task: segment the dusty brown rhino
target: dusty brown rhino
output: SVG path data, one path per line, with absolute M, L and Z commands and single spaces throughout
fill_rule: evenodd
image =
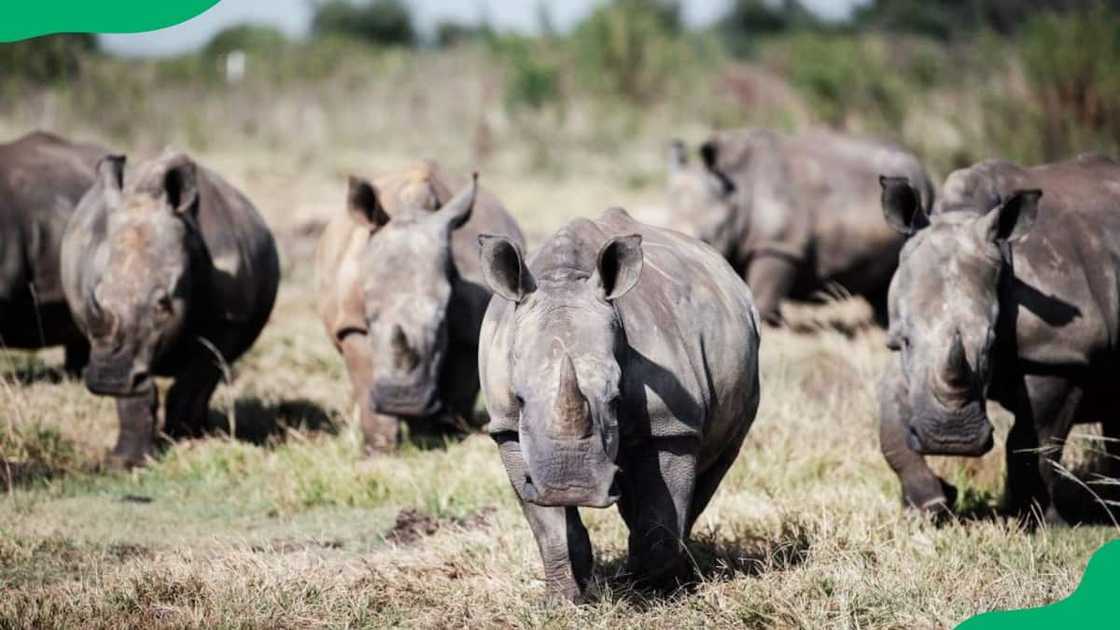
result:
M 901 253 L 900 266 L 890 288 L 890 347 L 897 352 L 880 383 L 881 449 L 902 482 L 904 503 L 936 512 L 951 508 L 955 490 L 934 475 L 921 455 L 982 455 L 993 446 L 992 428 L 986 413 L 985 399 L 997 401 L 1016 416 L 1007 443 L 1006 509 L 1019 514 L 1034 513 L 1054 521 L 1060 517 L 1051 500 L 1064 441 L 1075 422 L 1102 422 L 1105 436 L 1120 438 L 1120 422 L 1114 419 L 1117 399 L 1114 381 L 1120 352 L 1120 163 L 1089 155 L 1072 161 L 1025 168 L 1006 162 L 987 162 L 950 174 L 934 215 L 928 218 L 919 206 L 918 195 L 905 181 L 884 177 L 882 201 L 888 224 L 912 236 Z M 1114 441 L 1107 445 L 1113 457 L 1120 453 L 1120 445 Z
M 271 233 L 253 205 L 231 185 L 184 154 L 169 153 L 130 169 L 126 181 L 124 156 L 109 156 L 99 163 L 98 180 L 81 201 L 67 229 L 62 246 L 62 281 L 71 310 L 93 347 L 84 380 L 92 393 L 116 397 L 121 430 L 111 458 L 117 465 L 138 465 L 153 452 L 158 402 L 154 376 L 175 378 L 166 400 L 164 433 L 173 438 L 200 435 L 204 430 L 209 400 L 226 368 L 252 346 L 271 313 L 279 282 L 278 256 Z
M 34 349 L 60 345 L 65 346 L 65 368 L 71 375 L 78 376 L 88 360 L 89 346 L 84 336 L 74 323 L 63 292 L 59 267 L 60 248 L 66 226 L 82 196 L 94 182 L 97 162 L 109 152 L 95 145 L 73 143 L 49 133 L 35 132 L 7 144 L 0 144 L 0 348 Z
M 403 418 L 415 435 L 451 431 L 471 417 L 479 387 L 477 370 L 478 332 L 491 294 L 483 281 L 477 255 L 477 238 L 481 232 L 496 232 L 521 243 L 523 239 L 516 222 L 493 194 L 449 177 L 433 162 L 427 162 L 371 181 L 350 179 L 347 211 L 336 216 L 326 228 L 317 251 L 319 313 L 330 338 L 344 358 L 351 378 L 354 398 L 361 410 L 361 424 L 368 451 L 379 451 L 397 446 L 400 434 L 399 425 Z M 452 198 L 452 186 L 463 188 Z
M 679 575 L 684 566 L 683 542 L 736 457 L 755 416 L 759 400 L 758 366 L 759 324 L 749 290 L 717 251 L 683 234 L 638 223 L 621 209 L 609 209 L 597 220 L 576 219 L 548 240 L 527 265 L 519 246 L 501 237 L 484 236 L 480 241 L 484 276 L 497 295 L 487 312 L 480 339 L 479 364 L 492 435 L 540 550 L 549 594 L 580 600 L 592 570 L 592 548 L 577 507 L 606 507 L 616 502 L 629 529 L 629 569 L 634 575 L 659 582 Z
M 883 224 L 879 208 L 878 176 L 884 174 L 907 178 L 919 192 L 923 208 L 928 210 L 935 194 L 927 174 L 915 156 L 892 144 L 820 131 L 790 137 L 766 129 L 719 131 L 700 147 L 701 168 L 690 166 L 682 145 L 676 144 L 669 182 L 669 201 L 674 213 L 694 223 L 696 234 L 724 255 L 752 288 L 762 318 L 769 323 L 780 323 L 779 304 L 784 299 L 812 301 L 825 294 L 848 293 L 867 298 L 880 325 L 885 325 L 887 291 L 904 238 Z

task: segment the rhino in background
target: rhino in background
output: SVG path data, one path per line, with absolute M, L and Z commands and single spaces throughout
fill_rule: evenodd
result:
M 893 144 L 818 131 L 790 137 L 765 129 L 721 131 L 700 146 L 700 167 L 690 165 L 682 144 L 675 142 L 669 184 L 669 201 L 672 213 L 695 225 L 695 233 L 722 254 L 751 286 L 762 318 L 769 323 L 781 323 L 780 304 L 783 299 L 815 301 L 822 295 L 834 294 L 838 284 L 842 292 L 864 297 L 871 304 L 877 323 L 887 325 L 887 290 L 905 237 L 883 225 L 879 204 L 879 174 L 904 177 L 917 189 L 923 209 L 928 211 L 934 199 L 933 185 L 917 157 Z
M 950 174 L 935 213 L 928 217 L 920 207 L 918 192 L 902 179 L 884 178 L 882 204 L 889 225 L 911 237 L 901 253 L 900 266 L 891 286 L 889 344 L 895 353 L 879 384 L 881 449 L 902 483 L 904 504 L 929 511 L 950 510 L 956 491 L 931 471 L 922 455 L 984 455 L 994 443 L 984 400 L 994 400 L 1016 416 L 1007 441 L 1007 472 L 1004 508 L 1021 515 L 1033 512 L 1053 522 L 1062 518 L 1053 501 L 1062 447 L 1073 423 L 1101 422 L 1110 456 L 1120 456 L 1120 420 L 1116 416 L 1118 397 L 1115 383 L 1120 351 L 1120 164 L 1097 156 L 1027 168 L 1007 162 L 986 162 Z
M 472 415 L 479 388 L 477 365 L 479 328 L 491 294 L 482 277 L 477 254 L 477 240 L 481 232 L 501 234 L 522 246 L 524 241 L 518 225 L 494 194 L 449 177 L 434 162 L 424 162 L 401 172 L 367 180 L 351 177 L 346 212 L 339 213 L 326 227 L 316 253 L 319 313 L 328 335 L 345 360 L 350 375 L 354 398 L 361 410 L 361 424 L 368 452 L 395 448 L 400 438 L 400 420 L 406 421 L 414 435 L 446 433 L 461 430 Z M 453 198 L 452 187 L 462 190 Z
M 678 576 L 685 567 L 683 543 L 736 457 L 756 414 L 760 396 L 758 367 L 759 323 L 749 290 L 717 252 L 692 237 L 635 222 L 625 211 L 615 208 L 595 220 L 577 219 L 555 234 L 526 265 L 519 244 L 488 235 L 480 240 L 484 277 L 496 294 L 483 322 L 478 359 L 492 435 L 540 550 L 548 593 L 574 600 L 582 598 L 592 570 L 592 548 L 577 508 L 618 506 L 629 529 L 629 572 L 659 582 Z
M 99 163 L 97 183 L 83 197 L 65 233 L 61 255 L 63 287 L 74 318 L 91 343 L 91 359 L 84 378 L 91 393 L 116 397 L 121 430 L 110 463 L 126 466 L 140 465 L 153 452 L 157 420 L 158 393 L 153 379 L 161 375 L 175 379 L 167 395 L 164 433 L 173 438 L 198 436 L 203 433 L 210 399 L 226 368 L 251 347 L 270 316 L 279 284 L 279 260 L 271 233 L 252 203 L 215 173 L 199 165 L 185 154 L 171 153 L 131 168 L 126 180 L 124 156 L 108 156 Z
M 65 370 L 73 376 L 79 376 L 88 360 L 90 345 L 74 323 L 62 287 L 59 260 L 63 234 L 78 202 L 94 182 L 97 163 L 108 151 L 100 146 L 73 143 L 50 133 L 34 132 L 7 144 L 0 144 L 0 348 L 35 349 L 59 345 L 65 346 Z

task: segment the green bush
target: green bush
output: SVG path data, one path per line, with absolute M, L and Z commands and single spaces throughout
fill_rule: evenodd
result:
M 505 99 L 507 108 L 512 111 L 526 108 L 536 110 L 560 100 L 560 65 L 554 61 L 546 44 L 541 41 L 514 35 L 509 35 L 491 39 L 491 49 L 504 61 L 508 72 L 505 83 Z
M 615 0 L 598 8 L 576 28 L 571 40 L 578 63 L 581 84 L 638 103 L 648 103 L 658 94 L 668 78 L 672 76 L 687 51 L 680 36 L 681 24 L 678 4 L 656 0 Z
M 804 30 L 818 29 L 822 26 L 815 16 L 804 7 L 799 0 L 783 0 L 779 4 L 765 0 L 734 0 L 729 9 L 719 21 L 716 29 L 731 53 L 740 56 L 745 56 L 755 51 L 759 38 Z
M 1025 25 L 1020 41 L 1021 53 L 1028 78 L 1039 100 L 1043 116 L 1044 149 L 1046 157 L 1055 159 L 1092 149 L 1114 151 L 1120 146 L 1120 12 L 1100 5 L 1090 10 L 1062 15 L 1054 14 L 1035 17 Z
M 202 52 L 206 55 L 212 57 L 218 57 L 226 55 L 235 50 L 271 54 L 284 47 L 288 40 L 282 32 L 275 28 L 267 26 L 251 24 L 244 24 L 226 28 L 215 35 L 206 46 Z
M 342 35 L 366 41 L 373 44 L 392 46 L 411 46 L 416 44 L 416 34 L 408 6 L 400 0 L 368 0 L 362 3 L 356 3 L 345 0 L 329 0 L 316 5 L 312 23 L 312 30 L 317 36 L 334 35 Z
M 61 34 L 42 37 L 0 45 L 0 80 L 18 78 L 40 83 L 47 83 L 75 78 L 80 74 L 82 57 L 97 52 L 97 40 L 92 34 Z

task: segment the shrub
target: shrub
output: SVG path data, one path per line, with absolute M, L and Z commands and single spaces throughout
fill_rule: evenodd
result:
M 337 34 L 364 40 L 370 43 L 381 45 L 411 46 L 416 43 L 416 36 L 409 7 L 400 0 L 369 0 L 363 3 L 353 3 L 346 0 L 328 0 L 316 6 L 312 23 L 312 32 L 319 36 Z
M 0 45 L 0 80 L 19 78 L 39 83 L 47 83 L 76 78 L 80 71 L 82 57 L 97 51 L 97 40 L 92 34 L 62 34 L 35 38 L 18 42 L 4 44 Z
M 224 56 L 235 50 L 258 52 L 266 54 L 272 53 L 284 47 L 287 42 L 286 36 L 276 28 L 266 26 L 250 24 L 244 24 L 226 28 L 215 35 L 206 46 L 203 52 L 206 56 L 217 57 Z
M 582 83 L 598 90 L 636 102 L 648 102 L 657 94 L 686 51 L 680 38 L 681 23 L 678 4 L 657 0 L 616 0 L 598 8 L 576 28 L 571 41 L 574 46 Z
M 744 56 L 754 51 L 758 38 L 802 30 L 816 29 L 822 27 L 812 13 L 805 9 L 799 0 L 784 0 L 777 4 L 763 0 L 734 0 L 727 12 L 718 22 L 717 30 L 721 38 L 734 55 Z
M 1039 99 L 1044 119 L 1044 147 L 1047 158 L 1055 159 L 1091 149 L 1114 150 L 1120 146 L 1120 66 L 1120 13 L 1099 4 L 1095 9 L 1063 15 L 1052 14 L 1035 17 L 1026 24 L 1020 41 L 1022 58 L 1028 78 Z
M 545 45 L 539 41 L 514 35 L 491 39 L 492 50 L 505 62 L 508 73 L 505 84 L 505 97 L 507 109 L 514 110 L 525 108 L 532 109 L 539 109 L 560 99 L 560 65 L 551 60 Z

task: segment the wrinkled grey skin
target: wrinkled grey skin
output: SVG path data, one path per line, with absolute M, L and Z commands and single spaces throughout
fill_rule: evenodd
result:
M 700 147 L 700 165 L 690 165 L 683 144 L 674 144 L 670 167 L 669 202 L 675 214 L 694 224 L 696 234 L 726 257 L 752 288 L 763 321 L 779 324 L 781 300 L 815 301 L 826 295 L 851 294 L 867 298 L 880 325 L 886 325 L 886 295 L 904 238 L 884 225 L 880 216 L 878 178 L 880 174 L 905 177 L 919 190 L 923 209 L 928 211 L 933 201 L 933 187 L 918 158 L 898 147 L 882 142 L 819 131 L 788 137 L 766 129 L 724 131 L 716 134 Z
M 922 455 L 982 455 L 993 446 L 992 429 L 985 410 L 985 399 L 994 400 L 1016 415 L 1007 446 L 1006 508 L 1013 513 L 1042 515 L 1054 522 L 1061 518 L 1051 501 L 1063 444 L 1074 422 L 1102 422 L 1105 436 L 1120 437 L 1120 424 L 1115 417 L 1115 378 L 1120 315 L 1120 165 L 1101 157 L 1087 156 L 1072 161 L 1027 168 L 1004 162 L 987 162 L 952 173 L 945 184 L 945 195 L 931 218 L 920 211 L 915 192 L 903 180 L 883 179 L 883 208 L 889 225 L 912 236 L 904 248 L 890 292 L 890 345 L 897 353 L 880 381 L 881 445 L 885 458 L 902 480 L 904 504 L 940 512 L 951 506 L 954 490 L 931 472 Z M 1110 442 L 1107 449 L 1116 456 L 1120 448 Z
M 755 416 L 759 400 L 757 316 L 749 290 L 715 250 L 682 234 L 637 223 L 622 209 L 609 209 L 597 220 L 576 219 L 548 240 L 527 266 L 518 247 L 501 238 L 483 236 L 481 258 L 486 279 L 496 294 L 484 320 L 480 342 L 479 365 L 492 435 L 539 547 L 550 595 L 581 600 L 592 569 L 592 549 L 577 507 L 606 507 L 616 502 L 629 530 L 629 570 L 640 578 L 658 581 L 679 577 L 684 568 L 683 543 L 735 458 Z
M 158 404 L 154 376 L 175 378 L 166 400 L 164 433 L 173 438 L 199 436 L 203 432 L 210 398 L 226 368 L 252 345 L 270 315 L 279 283 L 278 256 L 271 233 L 251 203 L 220 177 L 182 154 L 168 154 L 131 169 L 126 182 L 123 156 L 106 157 L 98 166 L 98 181 L 82 199 L 65 233 L 61 255 L 63 285 L 76 321 L 91 343 L 91 355 L 84 379 L 91 393 L 116 397 L 120 424 L 118 442 L 112 453 L 112 463 L 124 466 L 140 465 L 153 452 Z
M 6 144 L 0 144 L 0 348 L 34 349 L 65 345 L 65 369 L 71 376 L 79 376 L 88 360 L 89 346 L 84 336 L 74 323 L 62 289 L 59 259 L 63 233 L 77 203 L 94 181 L 97 162 L 109 152 L 95 145 L 73 143 L 52 134 L 35 132 Z

